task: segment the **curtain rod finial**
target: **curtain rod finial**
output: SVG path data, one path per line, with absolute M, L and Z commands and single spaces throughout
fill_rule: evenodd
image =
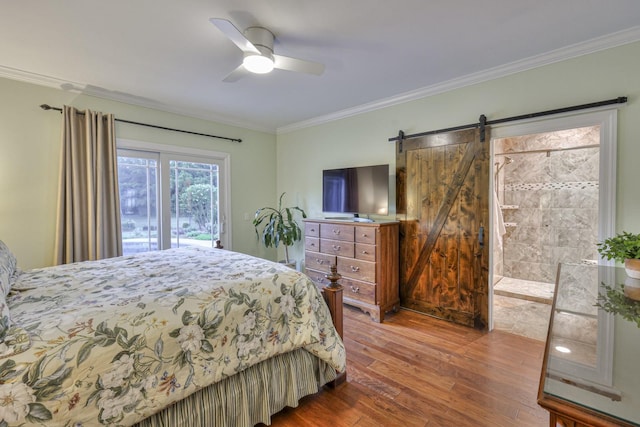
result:
M 53 108 L 47 104 L 43 104 L 39 106 L 41 107 L 39 108 L 42 108 L 44 110 L 49 110 Z

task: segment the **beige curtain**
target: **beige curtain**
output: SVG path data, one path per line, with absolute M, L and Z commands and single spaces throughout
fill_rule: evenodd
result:
M 63 124 L 60 186 L 59 189 L 55 255 L 57 264 L 100 259 L 122 255 L 121 232 L 117 169 L 117 156 L 115 138 L 115 123 L 113 115 L 88 110 L 81 112 L 72 107 L 64 106 L 63 113 Z

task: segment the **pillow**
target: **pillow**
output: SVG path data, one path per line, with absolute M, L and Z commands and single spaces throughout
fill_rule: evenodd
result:
M 4 242 L 0 240 L 0 296 L 4 297 L 8 294 L 11 287 L 11 284 L 14 279 L 14 273 L 16 272 L 17 262 L 15 257 Z
M 0 295 L 0 343 L 2 343 L 9 329 L 11 323 L 10 318 L 9 308 L 4 295 Z
M 12 278 L 15 268 L 15 258 L 8 248 L 5 243 L 0 240 L 0 354 L 6 352 L 5 338 L 8 338 L 8 333 L 11 325 L 9 308 L 6 302 L 6 297 L 10 288 L 10 279 Z
M 31 346 L 31 340 L 29 334 L 25 329 L 17 325 L 11 325 L 9 314 L 9 309 L 5 299 L 4 295 L 0 295 L 0 359 L 12 356 L 25 351 Z

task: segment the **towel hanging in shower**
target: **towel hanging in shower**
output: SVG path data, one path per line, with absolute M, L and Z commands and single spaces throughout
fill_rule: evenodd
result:
M 506 232 L 506 228 L 504 224 L 504 219 L 497 192 L 494 192 L 494 204 L 493 202 L 494 210 L 494 236 L 496 247 L 499 251 L 502 251 L 503 240 L 502 237 Z

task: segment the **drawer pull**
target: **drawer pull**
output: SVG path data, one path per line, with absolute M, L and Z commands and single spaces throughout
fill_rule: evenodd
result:
M 363 232 L 362 237 L 368 237 L 368 236 L 365 232 L 364 234 Z
M 354 293 L 359 293 L 359 287 L 350 286 L 351 291 Z
M 336 245 L 334 245 L 332 246 L 334 251 L 340 251 L 341 247 L 342 246 Z
M 363 249 L 362 254 L 368 254 L 368 253 L 365 249 L 364 251 Z
M 325 260 L 320 259 L 316 259 L 316 261 L 317 263 L 322 265 L 323 264 L 325 263 Z
M 352 272 L 358 272 L 360 269 L 360 267 L 354 266 L 350 266 Z
M 311 228 L 310 230 L 311 232 L 315 232 L 316 231 L 315 228 Z
M 334 229 L 333 232 L 335 235 L 339 235 L 340 234 L 340 230 L 338 229 Z

